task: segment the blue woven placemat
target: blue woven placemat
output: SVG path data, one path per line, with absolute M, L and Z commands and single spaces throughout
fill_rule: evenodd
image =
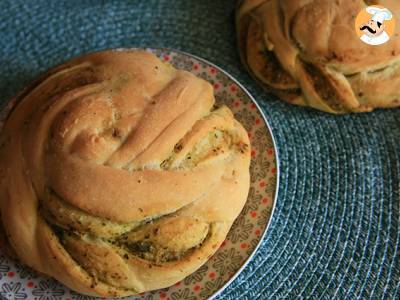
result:
M 281 160 L 281 177 L 277 207 L 270 229 L 260 249 L 241 275 L 221 294 L 220 299 L 292 299 L 300 297 L 320 299 L 400 299 L 400 269 L 399 265 L 400 223 L 399 211 L 400 197 L 400 109 L 355 115 L 335 116 L 288 105 L 267 94 L 252 81 L 239 62 L 235 46 L 234 20 L 233 16 L 235 0 L 171 1 L 71 1 L 48 1 L 0 0 L 0 99 L 1 105 L 40 72 L 77 54 L 106 48 L 140 46 L 169 47 L 183 50 L 205 58 L 227 70 L 244 84 L 261 104 L 275 135 Z

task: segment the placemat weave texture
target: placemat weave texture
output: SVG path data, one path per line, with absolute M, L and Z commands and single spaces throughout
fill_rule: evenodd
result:
M 400 196 L 400 109 L 380 110 L 372 113 L 335 116 L 300 107 L 290 106 L 265 93 L 248 75 L 240 63 L 235 45 L 234 14 L 235 0 L 171 1 L 109 1 L 1 0 L 0 5 L 0 96 L 1 106 L 37 75 L 50 67 L 78 54 L 107 48 L 126 47 L 166 47 L 179 49 L 202 57 L 225 69 L 245 85 L 261 105 L 270 123 L 277 142 L 281 165 L 280 185 L 277 205 L 270 229 L 254 258 L 237 279 L 220 295 L 218 299 L 293 299 L 300 298 L 325 299 L 400 299 L 400 218 L 399 214 Z

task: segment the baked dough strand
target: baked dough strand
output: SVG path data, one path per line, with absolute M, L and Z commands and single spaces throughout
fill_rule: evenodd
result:
M 54 69 L 21 96 L 19 102 L 6 121 L 0 137 L 0 203 L 1 215 L 8 242 L 20 260 L 34 269 L 57 279 L 72 289 L 88 295 L 121 297 L 170 286 L 198 269 L 219 247 L 245 203 L 249 187 L 250 144 L 247 133 L 227 107 L 213 108 L 215 102 L 212 85 L 188 72 L 178 70 L 160 61 L 155 55 L 142 51 L 107 51 L 86 55 L 72 60 Z
M 236 14 L 237 40 L 241 59 L 251 73 L 261 85 L 287 102 L 298 105 L 307 106 L 330 113 L 339 114 L 354 112 L 367 112 L 377 108 L 390 108 L 400 106 L 400 27 L 396 26 L 394 34 L 387 43 L 377 46 L 367 45 L 358 38 L 354 24 L 357 14 L 375 1 L 343 0 L 245 0 L 239 2 Z M 391 11 L 396 19 L 400 21 L 400 2 L 392 0 L 376 1 Z

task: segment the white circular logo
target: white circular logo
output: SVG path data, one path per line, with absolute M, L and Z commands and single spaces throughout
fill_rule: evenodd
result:
M 380 6 L 369 6 L 362 10 L 357 16 L 355 24 L 357 33 L 361 41 L 369 45 L 380 45 L 385 43 L 389 41 L 394 31 L 395 23 L 394 17 L 390 10 L 384 7 Z

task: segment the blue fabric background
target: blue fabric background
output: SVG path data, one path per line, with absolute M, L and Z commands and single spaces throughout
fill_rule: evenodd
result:
M 46 1 L 0 0 L 0 95 L 1 105 L 38 74 L 51 66 L 83 52 L 115 47 L 148 46 L 177 48 L 205 58 L 227 70 L 244 84 L 261 104 L 270 123 L 277 141 L 281 163 L 281 182 L 276 212 L 269 231 L 261 247 L 251 262 L 229 288 L 221 295 L 220 299 L 264 299 L 308 297 L 318 299 L 346 298 L 351 299 L 400 299 L 399 266 L 400 221 L 399 217 L 400 143 L 400 109 L 355 115 L 334 116 L 286 104 L 267 94 L 253 82 L 239 62 L 235 46 L 235 37 L 233 16 L 235 1 L 222 0 L 184 1 Z

